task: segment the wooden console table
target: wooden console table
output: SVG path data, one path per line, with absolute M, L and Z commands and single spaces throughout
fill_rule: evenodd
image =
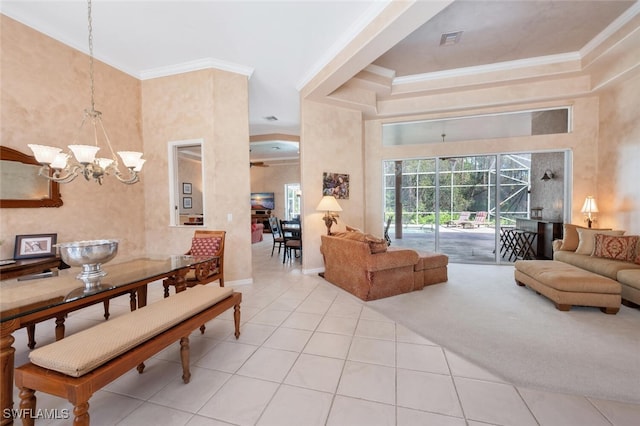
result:
M 532 243 L 532 246 L 536 259 L 553 259 L 553 251 L 552 244 L 554 239 L 562 239 L 563 235 L 563 222 L 550 221 L 534 219 L 516 219 L 516 229 L 536 233 L 537 235 Z

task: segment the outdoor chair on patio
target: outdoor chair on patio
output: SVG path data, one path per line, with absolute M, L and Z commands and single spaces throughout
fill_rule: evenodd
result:
M 487 216 L 488 218 L 488 213 L 485 211 L 480 211 L 475 214 L 473 221 L 467 221 L 467 225 L 471 227 L 479 227 L 486 224 Z
M 470 218 L 471 212 L 467 211 L 463 211 L 462 213 L 461 211 L 459 218 L 454 220 L 450 220 L 447 224 L 447 226 L 453 226 L 457 227 L 459 226 L 463 226 L 463 224 L 469 222 Z

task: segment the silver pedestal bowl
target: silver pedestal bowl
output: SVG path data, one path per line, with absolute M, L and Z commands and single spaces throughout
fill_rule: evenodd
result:
M 61 243 L 56 245 L 59 249 L 62 260 L 67 264 L 71 266 L 82 266 L 82 272 L 76 276 L 78 279 L 82 280 L 87 288 L 94 287 L 100 284 L 100 279 L 106 275 L 107 273 L 101 269 L 101 265 L 111 260 L 116 256 L 118 247 L 118 240 L 96 240 Z

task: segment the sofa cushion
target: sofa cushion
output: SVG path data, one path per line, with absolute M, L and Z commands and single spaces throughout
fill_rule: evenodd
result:
M 585 228 L 580 226 L 571 224 L 563 224 L 563 237 L 562 244 L 559 250 L 570 251 L 574 251 L 577 249 L 579 241 L 579 237 L 577 232 L 577 228 Z
M 591 272 L 599 274 L 615 280 L 617 276 L 618 271 L 626 269 L 640 269 L 640 265 L 629 262 L 621 261 L 587 255 L 576 254 L 575 252 L 565 251 L 559 251 L 554 253 L 554 260 L 556 260 L 573 265 Z
M 626 269 L 618 271 L 617 277 L 618 281 L 626 285 L 634 288 L 640 291 L 640 269 Z
M 595 229 L 581 228 L 576 228 L 579 236 L 579 243 L 577 249 L 574 251 L 578 254 L 592 255 L 595 247 L 595 234 L 602 234 L 612 236 L 622 236 L 625 231 L 621 230 L 617 230 L 607 231 Z
M 612 236 L 601 234 L 595 234 L 595 246 L 593 256 L 632 262 L 635 260 L 636 252 L 636 248 L 638 241 L 638 236 Z

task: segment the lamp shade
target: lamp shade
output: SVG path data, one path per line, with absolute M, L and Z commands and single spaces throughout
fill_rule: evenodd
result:
M 595 200 L 593 196 L 587 196 L 581 210 L 582 213 L 598 213 L 598 208 Z
M 315 210 L 322 211 L 334 211 L 332 212 L 342 211 L 342 209 L 338 203 L 334 196 L 323 196 L 323 197 Z

